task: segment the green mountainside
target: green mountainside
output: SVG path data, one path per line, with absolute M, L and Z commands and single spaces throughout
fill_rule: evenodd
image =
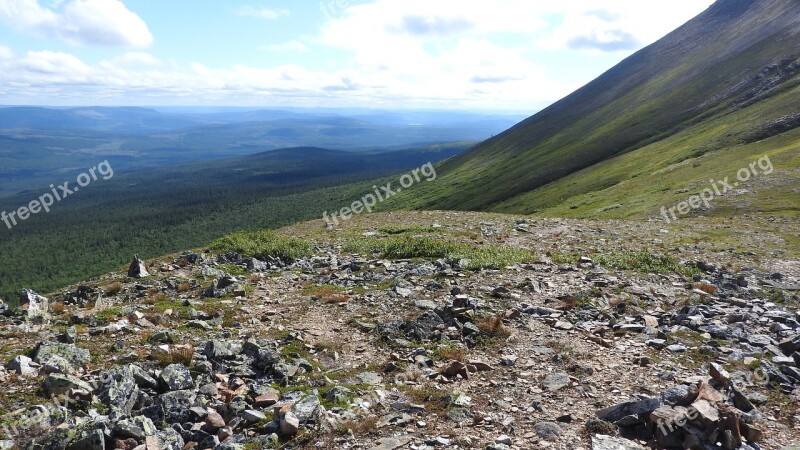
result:
M 661 215 L 661 210 L 709 187 L 710 180 L 734 179 L 738 170 L 767 155 L 775 171 L 755 174 L 739 187 L 716 198 L 704 214 L 728 215 L 733 212 L 730 198 L 736 197 L 738 212 L 798 215 L 800 116 L 797 107 L 800 93 L 800 4 L 797 0 L 720 0 L 704 12 L 665 37 L 628 58 L 592 82 L 544 110 L 473 149 L 441 164 L 438 181 L 395 203 L 391 207 L 474 210 L 588 217 L 650 217 Z

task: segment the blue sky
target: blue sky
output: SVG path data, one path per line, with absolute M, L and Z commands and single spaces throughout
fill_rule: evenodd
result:
M 0 0 L 0 104 L 68 105 L 295 106 L 462 109 L 531 112 L 539 109 L 576 89 L 637 50 L 663 36 L 709 6 L 712 0 L 675 0 L 671 2 L 639 2 L 631 0 L 561 0 L 557 2 L 526 0 L 224 0 Z

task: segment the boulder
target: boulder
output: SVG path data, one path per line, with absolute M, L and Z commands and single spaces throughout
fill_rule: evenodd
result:
M 135 254 L 132 262 L 129 267 L 128 272 L 128 276 L 132 278 L 143 278 L 149 276 L 149 273 L 144 263 L 140 258 L 138 254 Z

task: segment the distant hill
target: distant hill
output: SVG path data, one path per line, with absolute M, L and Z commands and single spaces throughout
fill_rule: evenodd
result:
M 729 178 L 761 156 L 768 155 L 775 167 L 775 173 L 751 179 L 736 192 L 736 203 L 729 201 L 733 193 L 715 200 L 713 210 L 704 213 L 727 215 L 736 212 L 797 215 L 800 210 L 798 195 L 800 184 L 800 113 L 800 2 L 793 0 L 719 0 L 703 13 L 655 43 L 638 52 L 572 94 L 499 135 L 442 165 L 439 180 L 398 206 L 424 208 L 486 210 L 568 216 L 619 217 L 655 217 L 663 205 L 670 205 L 704 189 L 709 180 Z
M 519 121 L 520 116 L 439 111 L 301 110 L 295 111 L 267 110 L 206 112 L 189 108 L 166 112 L 144 108 L 84 107 L 80 108 L 0 107 L 0 198 L 25 189 L 50 184 L 72 176 L 106 159 L 118 170 L 128 171 L 180 165 L 205 160 L 236 157 L 275 149 L 310 146 L 364 152 L 391 151 L 448 142 L 481 141 Z

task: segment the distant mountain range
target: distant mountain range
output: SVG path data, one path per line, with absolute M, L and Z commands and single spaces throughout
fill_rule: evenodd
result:
M 734 190 L 715 197 L 712 207 L 696 209 L 693 213 L 728 215 L 735 213 L 784 214 L 797 215 L 800 211 L 800 112 L 800 3 L 796 0 L 719 0 L 703 13 L 655 43 L 639 51 L 576 92 L 477 147 L 442 164 L 439 180 L 395 205 L 403 207 L 482 210 L 587 217 L 658 217 L 663 206 L 675 204 L 707 188 L 711 179 L 722 180 L 766 155 L 774 165 L 774 172 L 753 177 Z
M 164 112 L 153 109 L 129 107 L 120 108 L 98 107 L 66 108 L 9 107 L 0 109 L 0 197 L 20 190 L 56 182 L 107 159 L 118 170 L 141 170 L 205 160 L 234 157 L 282 148 L 309 146 L 364 152 L 389 151 L 446 142 L 478 142 L 504 130 L 519 120 L 522 116 L 435 111 L 415 111 L 399 112 L 359 110 L 233 110 L 211 111 L 184 109 Z

